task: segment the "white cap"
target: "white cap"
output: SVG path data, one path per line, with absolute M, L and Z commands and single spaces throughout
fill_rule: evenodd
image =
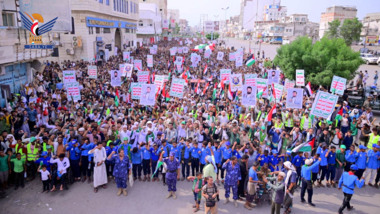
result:
M 279 172 L 278 176 L 280 176 L 284 178 L 286 177 L 284 176 L 286 176 L 284 172 Z
M 313 163 L 313 159 L 308 159 L 306 160 L 305 161 L 306 166 L 307 165 L 311 165 Z

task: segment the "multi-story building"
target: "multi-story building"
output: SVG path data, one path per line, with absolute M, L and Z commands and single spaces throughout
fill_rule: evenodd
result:
M 240 14 L 239 21 L 239 25 L 244 29 L 251 31 L 254 29 L 255 22 L 258 21 L 263 21 L 263 15 L 265 11 L 264 9 L 265 5 L 275 4 L 275 5 L 279 3 L 279 0 L 274 0 L 276 1 L 270 0 L 259 0 L 261 1 L 253 0 L 241 0 Z
M 161 16 L 158 5 L 157 5 L 153 3 L 139 3 L 139 18 L 137 30 L 137 35 L 139 42 L 143 43 L 144 44 L 154 43 L 154 42 L 159 40 L 159 36 L 162 32 L 162 23 Z
M 279 20 L 285 17 L 286 17 L 287 13 L 287 9 L 285 6 L 281 6 L 278 4 L 271 4 L 269 5 L 265 5 L 263 15 L 263 21 L 268 21 Z
M 20 8 L 16 1 L 8 0 L 6 1 L 0 1 L 0 8 L 2 16 L 0 16 L 0 94 L 0 106 L 4 107 L 6 103 L 6 98 L 10 96 L 11 93 L 19 93 L 20 87 L 28 83 L 32 82 L 34 73 L 44 68 L 40 61 L 42 61 L 53 53 L 53 49 L 25 49 L 25 45 L 31 44 L 30 37 L 31 39 L 30 32 L 22 27 L 19 14 Z M 51 44 L 51 39 L 47 33 L 41 35 L 41 44 Z M 44 18 L 46 18 L 47 13 L 40 15 Z M 50 33 L 51 37 L 57 33 Z M 42 20 L 38 20 L 40 25 Z
M 163 20 L 167 19 L 167 0 L 139 0 L 140 3 L 152 3 L 157 5 L 159 13 L 161 16 L 161 20 Z
M 169 21 L 170 26 L 171 24 L 171 28 L 175 28 L 176 24 L 178 24 L 180 19 L 180 13 L 178 9 L 168 9 L 167 12 L 167 18 Z
M 102 59 L 106 59 L 119 51 L 128 50 L 137 46 L 137 42 L 136 33 L 139 9 L 138 0 L 82 0 L 80 1 L 71 1 L 71 9 L 73 24 L 73 31 L 68 34 L 59 34 L 58 42 L 60 43 L 59 48 L 59 60 L 77 60 L 81 59 L 90 61 Z
M 376 45 L 380 45 L 380 13 L 368 13 L 364 18 L 362 22 L 363 25 L 361 34 L 362 40 L 363 41 L 364 41 L 368 44 Z
M 185 19 L 180 19 L 179 22 L 180 33 L 182 34 L 186 34 L 190 32 L 190 29 L 188 25 L 188 21 Z
M 334 6 L 327 8 L 326 11 L 321 14 L 321 17 L 319 29 L 319 37 L 322 38 L 325 34 L 329 27 L 328 23 L 332 21 L 337 20 L 341 21 L 341 23 L 346 19 L 352 19 L 356 17 L 357 15 L 357 10 L 355 7 L 337 6 Z

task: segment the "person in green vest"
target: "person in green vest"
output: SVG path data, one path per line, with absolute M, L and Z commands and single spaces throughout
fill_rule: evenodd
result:
M 35 163 L 36 160 L 39 152 L 39 145 L 35 142 L 38 140 L 34 137 L 32 137 L 29 139 L 29 143 L 25 146 L 27 150 L 27 171 L 28 177 L 30 180 L 34 180 L 37 169 L 37 165 Z
M 309 113 L 306 112 L 302 118 L 301 117 L 300 128 L 302 130 L 307 130 L 311 128 L 312 126 L 312 120 L 309 116 Z
M 372 149 L 373 145 L 374 144 L 378 144 L 378 143 L 380 139 L 380 134 L 379 136 L 378 131 L 376 127 L 375 127 L 373 128 L 372 129 L 372 133 L 369 134 L 369 139 L 367 148 L 370 149 Z
M 204 181 L 202 172 L 197 172 L 196 177 L 192 176 L 188 176 L 186 180 L 193 181 L 192 190 L 194 195 L 195 205 L 193 206 L 194 210 L 194 213 L 200 210 L 199 205 L 200 207 L 201 198 L 202 194 L 201 193 L 202 188 L 205 184 L 205 179 Z
M 24 146 L 21 138 L 19 138 L 18 137 L 17 142 L 15 146 L 15 153 L 20 153 L 21 157 L 21 160 L 22 158 L 25 162 L 26 160 L 26 155 L 23 151 Z
M 287 113 L 286 113 L 283 120 L 286 122 L 284 122 L 285 124 L 285 128 L 287 132 L 290 132 L 293 128 L 294 127 L 293 114 L 291 110 Z
M 42 137 L 43 142 L 41 144 L 42 148 L 42 152 L 47 152 L 47 149 L 49 137 L 45 136 Z
M 16 153 L 16 158 L 12 159 L 10 159 L 11 155 L 7 158 L 9 158 L 8 160 L 13 163 L 13 171 L 15 178 L 15 190 L 17 190 L 21 185 L 21 188 L 24 188 L 24 173 L 26 169 L 25 160 L 22 159 L 20 153 Z

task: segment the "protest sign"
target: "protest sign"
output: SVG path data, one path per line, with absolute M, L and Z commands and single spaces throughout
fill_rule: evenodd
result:
M 243 57 L 241 56 L 236 56 L 235 62 L 235 66 L 238 67 L 242 66 L 243 64 Z
M 148 52 L 152 55 L 158 54 L 157 53 L 157 49 L 153 48 L 155 47 L 150 47 L 149 49 L 150 51 Z
M 183 47 L 178 47 L 177 49 L 177 53 L 180 54 L 184 53 L 183 52 Z
M 176 60 L 175 63 L 178 64 L 182 65 L 183 59 L 183 57 L 181 56 L 176 56 Z
M 184 87 L 186 83 L 184 79 L 174 78 L 173 78 L 171 86 L 169 95 L 172 97 L 183 98 L 184 91 Z
M 156 86 L 156 93 L 159 87 L 160 88 L 162 89 L 163 85 L 165 81 L 165 78 L 169 76 L 163 75 L 155 75 L 155 78 L 154 83 Z
M 131 85 L 131 98 L 134 99 L 138 99 L 139 101 L 141 94 L 142 88 L 142 84 L 144 83 L 140 83 L 132 82 Z
M 88 68 L 88 75 L 90 79 L 97 79 L 97 66 L 93 66 L 89 65 Z
M 64 70 L 63 73 L 63 82 L 64 84 L 74 82 L 76 82 L 76 72 L 73 70 Z
M 189 49 L 188 47 L 183 47 L 183 53 L 188 53 Z
M 175 56 L 177 49 L 176 51 L 176 47 L 175 49 L 174 47 L 170 49 L 170 56 Z
M 283 94 L 284 86 L 276 83 L 273 83 L 274 87 L 274 91 L 276 99 L 276 103 L 280 102 L 282 95 Z
M 245 85 L 248 85 L 254 87 L 256 86 L 256 82 L 257 74 L 244 74 L 245 81 Z
M 125 61 L 129 61 L 130 59 L 130 52 L 123 52 L 123 60 Z
M 319 90 L 314 101 L 310 114 L 315 116 L 316 117 L 321 117 L 325 119 L 329 118 L 330 116 L 333 112 L 335 108 L 335 106 L 338 100 L 338 96 L 326 92 L 320 91 Z
M 229 80 L 230 78 L 230 83 L 231 91 L 235 92 L 236 90 L 241 91 L 242 89 L 242 84 L 243 86 L 242 79 L 242 74 L 231 74 Z
M 287 90 L 286 103 L 286 108 L 298 109 L 302 109 L 303 95 L 303 90 L 305 89 L 299 88 L 290 88 Z
M 135 59 L 134 62 L 134 69 L 140 71 L 142 70 L 142 60 L 139 60 Z
M 272 70 L 268 71 L 268 84 L 277 83 L 279 83 L 280 73 L 280 71 L 278 70 Z
M 235 52 L 231 52 L 233 53 L 229 53 L 229 61 L 235 61 L 236 57 Z
M 287 89 L 292 88 L 294 88 L 295 84 L 295 81 L 292 81 L 288 79 L 286 79 L 285 82 L 285 86 L 284 90 L 288 91 L 287 90 Z
M 131 77 L 132 72 L 133 68 L 133 64 L 124 64 L 124 67 L 122 75 L 123 76 Z
M 77 82 L 68 82 L 70 83 L 66 83 L 65 86 L 67 93 L 67 97 L 69 101 L 73 100 L 74 102 L 78 102 L 76 101 L 81 100 L 81 97 L 79 83 Z
M 249 85 L 245 85 L 241 88 L 243 88 L 242 93 L 242 105 L 249 107 L 250 106 L 255 106 L 256 104 L 256 96 L 257 88 Z
M 223 60 L 224 56 L 224 52 L 218 52 L 217 56 L 217 60 Z
M 211 55 L 212 52 L 211 49 L 207 49 L 204 54 L 204 57 L 208 59 Z
M 149 79 L 149 71 L 138 71 L 137 75 L 138 77 L 138 82 L 140 82 L 147 83 Z
M 121 72 L 117 70 L 112 70 L 110 71 L 111 81 L 111 86 L 115 87 L 120 86 L 121 86 Z
M 331 85 L 330 92 L 332 92 L 334 94 L 343 95 L 345 88 L 346 90 L 346 84 L 347 80 L 348 79 L 337 76 L 334 75 L 333 78 Z
M 149 68 L 153 67 L 153 55 L 147 55 L 147 67 L 151 67 Z
M 220 79 L 223 80 L 223 78 L 228 85 L 229 81 L 231 73 L 231 69 L 220 69 Z
M 263 91 L 263 89 L 267 87 L 267 79 L 257 78 L 256 79 L 256 87 L 258 92 Z M 263 97 L 267 97 L 268 93 L 268 90 L 265 90 L 262 96 Z
M 296 86 L 304 86 L 305 84 L 304 70 L 296 70 Z
M 156 85 L 154 84 L 142 84 L 140 100 L 140 105 L 151 106 L 153 106 L 155 103 L 155 97 Z

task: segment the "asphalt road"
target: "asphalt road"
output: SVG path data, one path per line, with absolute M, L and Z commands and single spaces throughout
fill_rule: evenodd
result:
M 31 183 L 28 183 L 24 189 L 20 189 L 16 191 L 12 189 L 7 191 L 7 197 L 0 200 L 1 213 L 8 214 L 22 214 L 26 213 L 31 214 L 62 214 L 71 213 L 75 214 L 84 213 L 98 214 L 111 213 L 128 213 L 132 214 L 136 213 L 147 214 L 153 213 L 174 214 L 184 214 L 193 213 L 192 208 L 193 202 L 192 183 L 184 181 L 179 182 L 177 186 L 177 199 L 166 199 L 167 193 L 167 187 L 158 182 L 135 182 L 134 187 L 128 187 L 128 196 L 116 196 L 116 185 L 112 180 L 108 185 L 108 189 L 99 189 L 98 193 L 94 193 L 92 184 L 84 183 L 76 183 L 70 186 L 69 190 L 60 191 L 52 193 L 40 193 L 43 184 L 36 180 Z M 327 188 L 315 188 L 313 200 L 317 207 L 313 207 L 300 203 L 299 190 L 295 193 L 293 213 L 298 213 L 303 214 L 336 213 L 343 199 L 343 194 L 339 189 Z M 351 201 L 355 209 L 344 213 L 366 214 L 379 213 L 380 206 L 379 202 L 380 196 L 380 190 L 368 186 L 357 190 Z M 250 211 L 244 209 L 243 202 L 239 202 L 238 208 L 234 207 L 233 202 L 224 206 L 224 189 L 220 185 L 221 200 L 218 204 L 219 213 L 233 213 L 240 214 L 255 213 L 259 214 L 270 213 L 270 206 L 266 203 L 262 204 Z M 201 210 L 197 213 L 204 213 L 203 205 L 204 199 L 202 199 Z

